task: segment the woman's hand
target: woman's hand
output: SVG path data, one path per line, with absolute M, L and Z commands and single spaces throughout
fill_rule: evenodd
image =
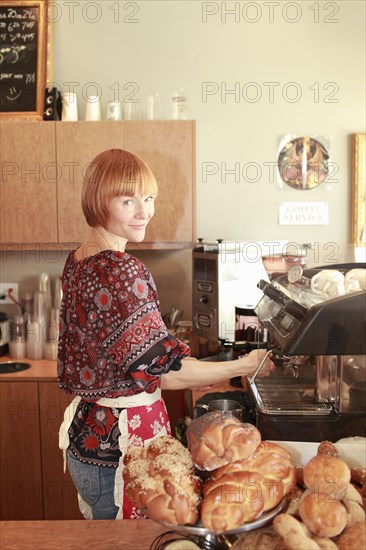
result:
M 264 349 L 260 349 L 258 350 L 253 350 L 248 354 L 238 359 L 238 361 L 243 361 L 243 376 L 250 376 L 254 374 L 259 365 L 263 360 L 265 356 L 268 352 Z M 269 354 L 257 375 L 260 378 L 262 378 L 270 375 L 275 368 L 274 364 L 270 358 L 273 354 Z
M 200 391 L 211 385 L 224 382 L 234 377 L 240 377 L 253 375 L 266 354 L 267 350 L 254 350 L 247 355 L 240 358 L 228 361 L 201 361 L 191 357 L 185 357 L 182 361 L 182 367 L 177 371 L 172 370 L 165 374 L 161 375 L 161 388 L 171 390 L 191 388 L 192 389 L 196 388 Z M 267 376 L 272 372 L 275 366 L 268 356 L 259 374 L 260 377 Z

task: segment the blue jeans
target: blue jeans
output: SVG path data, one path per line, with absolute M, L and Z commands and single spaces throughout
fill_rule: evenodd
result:
M 108 519 L 115 519 L 119 508 L 114 504 L 114 485 L 116 470 L 115 468 L 108 468 L 100 467 L 83 463 L 76 459 L 71 450 L 67 449 L 67 460 L 69 471 L 75 486 L 82 499 L 91 507 L 93 519 L 105 520 Z

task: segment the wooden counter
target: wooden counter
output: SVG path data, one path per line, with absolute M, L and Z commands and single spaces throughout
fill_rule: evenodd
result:
M 12 373 L 4 373 L 0 375 L 0 381 L 28 381 L 26 382 L 35 381 L 56 381 L 57 377 L 57 365 L 56 361 L 47 360 L 45 359 L 39 360 L 27 359 L 27 358 L 16 360 L 6 356 L 2 356 L 0 359 L 0 363 L 6 362 L 8 361 L 30 363 L 31 367 L 23 371 Z
M 107 548 L 111 550 L 148 550 L 155 538 L 159 535 L 170 530 L 150 520 L 135 520 L 99 521 L 76 520 L 72 521 L 14 521 L 0 522 L 0 550 L 70 550 L 84 548 Z

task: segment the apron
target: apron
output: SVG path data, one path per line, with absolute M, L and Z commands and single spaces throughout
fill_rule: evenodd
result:
M 171 434 L 169 420 L 165 404 L 161 396 L 161 391 L 159 387 L 154 393 L 150 394 L 144 392 L 129 397 L 103 398 L 97 401 L 98 405 L 111 408 L 121 408 L 118 422 L 120 433 L 118 442 L 121 455 L 116 471 L 114 491 L 115 504 L 118 508 L 116 519 L 136 519 L 146 517 L 144 513 L 131 503 L 124 493 L 124 484 L 122 472 L 124 467 L 123 458 L 130 446 L 135 445 L 144 446 L 157 437 Z M 79 404 L 82 398 L 77 395 L 65 410 L 64 418 L 59 431 L 59 447 L 63 451 L 64 463 L 64 473 L 66 470 L 66 451 L 70 444 L 68 432 Z M 93 519 L 90 507 L 78 493 L 79 508 L 85 519 Z

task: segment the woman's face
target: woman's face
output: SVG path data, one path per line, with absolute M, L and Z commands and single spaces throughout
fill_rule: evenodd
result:
M 153 215 L 155 210 L 154 205 L 155 196 L 151 194 L 143 196 L 119 196 L 112 199 L 109 205 L 109 216 L 105 228 L 108 231 L 126 239 L 131 242 L 140 242 L 144 240 L 146 227 Z

